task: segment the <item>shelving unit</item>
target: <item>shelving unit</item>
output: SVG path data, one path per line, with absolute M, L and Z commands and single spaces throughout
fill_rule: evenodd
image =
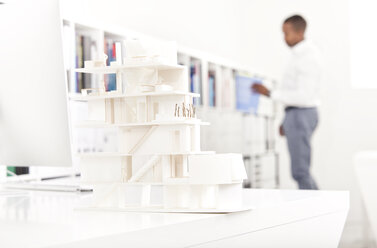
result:
M 152 92 L 133 94 L 114 94 L 114 93 L 106 95 L 92 96 L 84 96 L 80 94 L 72 94 L 70 97 L 71 100 L 80 101 L 86 101 L 102 99 L 108 99 L 123 98 L 127 98 L 145 96 L 167 96 L 178 95 L 194 97 L 195 98 L 200 97 L 200 95 L 195 93 L 186 92 L 180 91 L 172 91 L 168 92 Z
M 183 69 L 184 67 L 179 65 L 175 65 L 157 64 L 152 64 L 152 63 L 144 65 L 142 63 L 138 64 L 128 65 L 124 65 L 116 66 L 118 65 L 111 66 L 107 66 L 103 68 L 85 68 L 75 69 L 75 72 L 88 73 L 109 74 L 111 74 L 121 72 L 126 72 L 127 70 L 134 69 L 142 68 L 149 69 L 164 70 L 179 69 Z
M 149 69 L 164 70 L 181 68 L 187 65 L 188 88 L 191 93 L 175 91 L 174 94 L 184 94 L 194 98 L 194 104 L 197 108 L 198 117 L 209 121 L 211 126 L 204 126 L 201 135 L 203 149 L 215 150 L 221 152 L 242 152 L 250 173 L 260 170 L 264 174 L 271 170 L 264 170 L 268 165 L 261 164 L 260 159 L 273 153 L 276 158 L 274 164 L 274 175 L 268 175 L 268 178 L 273 178 L 269 185 L 279 186 L 279 167 L 278 154 L 275 148 L 275 135 L 274 129 L 276 106 L 269 99 L 261 98 L 261 111 L 255 114 L 240 113 L 236 108 L 236 86 L 235 79 L 236 75 L 245 75 L 256 78 L 257 72 L 236 63 L 185 47 L 178 46 L 178 54 L 177 61 L 179 65 L 156 66 L 151 64 Z M 67 76 L 69 84 L 69 89 L 72 95 L 81 91 L 78 78 L 78 74 L 92 73 L 91 83 L 93 88 L 98 88 L 104 80 L 108 85 L 109 75 L 119 74 L 116 78 L 126 81 L 123 71 L 137 70 L 139 65 L 125 66 L 109 66 L 105 68 L 83 69 L 73 70 L 78 67 L 76 36 L 89 36 L 95 45 L 94 54 L 108 53 L 105 44 L 122 41 L 128 38 L 139 38 L 134 34 L 115 27 L 108 28 L 103 26 L 96 28 L 96 24 L 82 24 L 67 20 L 63 20 L 64 28 Z M 120 99 L 126 97 L 137 97 L 141 95 L 148 97 L 155 97 L 154 93 L 136 94 L 128 92 L 124 95 L 113 92 L 106 96 L 71 96 L 72 100 L 83 102 L 102 99 L 111 100 Z M 92 134 L 99 137 L 93 139 L 103 142 L 98 146 L 105 147 L 109 139 L 106 138 L 107 132 L 114 133 L 114 131 L 105 131 Z M 258 119 L 263 123 L 260 127 L 255 126 L 247 127 L 247 119 L 252 117 Z M 245 185 L 255 187 L 265 187 L 267 184 L 262 183 L 263 179 L 258 179 L 254 182 L 246 182 Z M 257 129 L 264 133 L 262 141 L 254 133 L 247 130 L 248 128 Z M 214 77 L 214 88 L 211 93 L 209 86 L 209 74 Z M 211 102 L 209 97 L 210 93 L 215 95 L 214 106 L 210 106 Z M 79 126 L 86 126 L 79 120 L 71 120 Z M 271 82 L 273 87 L 273 80 L 257 75 L 263 80 Z M 84 147 L 80 147 L 75 150 L 92 150 Z M 122 42 L 122 53 L 126 52 Z M 112 124 L 107 127 L 115 127 L 117 124 Z M 89 124 L 94 128 L 97 124 Z M 169 96 L 169 92 L 163 96 Z M 85 146 L 82 141 L 81 146 Z

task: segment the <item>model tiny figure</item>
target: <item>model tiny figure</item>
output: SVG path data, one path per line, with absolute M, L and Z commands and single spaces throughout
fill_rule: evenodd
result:
M 185 117 L 186 117 L 186 110 L 185 105 L 186 104 L 182 103 L 182 116 Z
M 177 112 L 178 106 L 179 105 L 175 104 L 175 108 L 174 117 L 177 117 Z

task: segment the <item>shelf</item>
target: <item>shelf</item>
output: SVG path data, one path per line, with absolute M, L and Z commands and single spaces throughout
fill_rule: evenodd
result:
M 190 179 L 190 177 L 183 177 L 179 178 L 168 178 L 167 181 L 161 182 L 127 182 L 129 181 L 123 182 L 116 182 L 118 184 L 124 186 L 139 186 L 148 185 L 155 186 L 174 185 L 187 185 L 187 184 Z M 86 185 L 108 185 L 109 183 L 113 184 L 114 182 L 106 182 L 90 181 L 86 181 L 82 183 Z M 243 183 L 240 181 L 232 181 L 232 183 L 222 183 L 225 184 L 234 184 Z
M 104 128 L 123 127 L 130 127 L 130 128 L 134 127 L 155 126 L 166 125 L 164 126 L 175 125 L 197 125 L 195 124 L 204 125 L 210 125 L 210 123 L 208 122 L 203 122 L 198 119 L 194 119 L 196 120 L 185 120 L 179 121 L 181 120 L 167 121 L 157 121 L 138 123 L 116 123 L 112 124 L 106 123 L 99 121 L 87 121 L 81 122 L 76 124 L 75 127 L 82 128 Z
M 242 154 L 244 158 L 259 157 L 266 156 L 277 155 L 278 153 L 277 151 L 273 150 L 270 150 L 262 152 L 257 153 L 259 152 L 249 153 L 244 153 Z
M 84 101 L 95 100 L 108 99 L 119 98 L 123 98 L 126 96 L 123 94 L 115 94 L 97 95 L 89 95 L 85 96 L 81 94 L 74 94 L 69 96 L 69 99 L 75 101 Z
M 251 113 L 245 112 L 235 109 L 225 108 L 209 106 L 199 106 L 200 109 L 204 111 L 210 111 L 217 112 L 215 111 L 224 112 L 228 112 L 239 113 L 243 116 L 252 116 L 264 118 L 271 119 L 276 119 L 276 113 L 267 114 L 263 113 Z
M 196 152 L 182 152 L 162 153 L 157 153 L 145 154 L 141 154 L 135 153 L 137 154 L 132 154 L 116 152 L 104 152 L 84 153 L 76 153 L 76 156 L 83 157 L 128 157 L 133 156 L 152 155 L 150 156 L 157 155 L 161 156 L 178 155 L 208 155 L 215 154 L 215 152 L 213 151 L 200 151 Z
M 200 94 L 182 91 L 164 91 L 160 92 L 149 92 L 130 94 L 116 94 L 96 95 L 90 95 L 84 96 L 80 94 L 77 95 L 73 95 L 69 96 L 70 100 L 78 101 L 82 101 L 97 100 L 103 99 L 124 98 L 138 97 L 147 96 L 185 96 L 196 97 L 200 97 Z
M 154 186 L 173 185 L 179 185 L 183 184 L 187 185 L 187 180 L 189 180 L 189 177 L 183 177 L 181 178 L 170 178 L 166 179 L 169 181 L 161 182 L 127 182 L 129 181 L 123 182 L 117 182 L 117 184 L 124 186 L 138 186 L 149 185 Z M 87 185 L 101 185 L 101 184 L 105 185 L 111 183 L 115 183 L 113 182 L 107 182 L 89 181 L 85 181 L 84 184 Z
M 181 95 L 195 97 L 200 97 L 200 94 L 196 93 L 187 92 L 183 91 L 163 91 L 159 92 L 149 92 L 133 94 L 126 94 L 125 97 L 132 97 L 149 96 L 166 96 L 177 95 Z
M 160 63 L 133 63 L 135 64 L 118 65 L 102 67 L 84 68 L 80 68 L 74 69 L 75 72 L 86 73 L 91 73 L 108 74 L 112 74 L 120 72 L 124 72 L 128 70 L 137 69 L 148 69 L 167 70 L 182 69 L 186 68 L 185 66 L 177 65 L 172 65 Z

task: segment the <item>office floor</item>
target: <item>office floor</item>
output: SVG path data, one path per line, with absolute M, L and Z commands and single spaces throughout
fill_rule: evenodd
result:
M 377 247 L 372 239 L 371 240 L 370 228 L 369 226 L 365 226 L 363 223 L 359 222 L 347 222 L 344 228 L 344 230 L 340 241 L 339 248 L 377 248 Z

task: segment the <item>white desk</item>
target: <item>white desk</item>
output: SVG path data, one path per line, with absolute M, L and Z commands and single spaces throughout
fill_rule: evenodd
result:
M 347 215 L 349 206 L 349 192 L 303 191 L 259 190 L 245 190 L 245 200 L 254 204 L 258 209 L 244 212 L 228 214 L 174 214 L 111 212 L 99 211 L 76 211 L 73 206 L 91 196 L 68 193 L 42 192 L 27 192 L 14 196 L 8 196 L 0 193 L 0 247 L 8 248 L 17 247 L 125 247 L 259 247 L 320 248 L 337 247 Z
M 377 242 L 377 194 L 376 190 L 377 184 L 376 177 L 377 179 L 377 151 L 364 151 L 356 154 L 354 158 L 355 169 L 359 184 L 361 193 L 365 207 L 369 223 L 372 229 L 374 241 Z

